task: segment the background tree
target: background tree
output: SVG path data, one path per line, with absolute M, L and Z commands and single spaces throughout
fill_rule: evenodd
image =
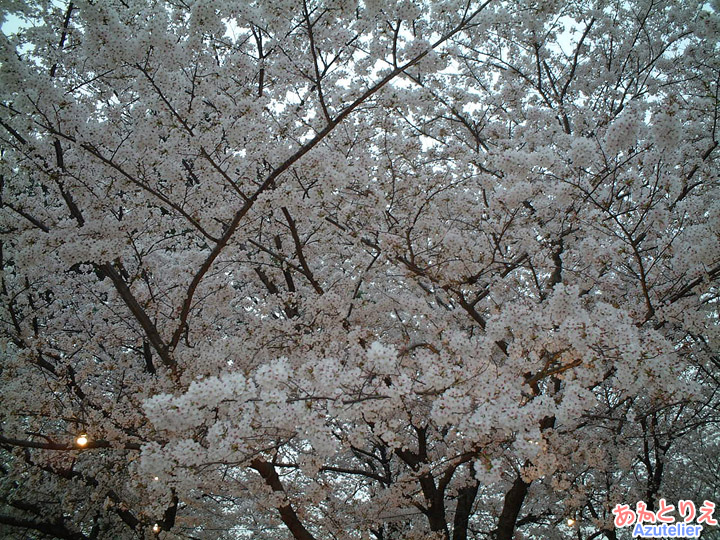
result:
M 80 0 L 69 3 L 3 1 L 6 23 L 0 50 L 1 240 L 3 344 L 0 520 L 6 537 L 107 538 L 347 538 L 406 539 L 617 538 L 610 511 L 618 502 L 713 498 L 717 493 L 719 219 L 717 130 L 720 71 L 718 5 L 699 1 L 443 1 L 421 2 Z

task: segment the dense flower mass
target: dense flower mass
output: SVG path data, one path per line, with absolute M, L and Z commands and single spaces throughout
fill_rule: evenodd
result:
M 720 78 L 720 4 L 698 0 L 483 0 L 251 0 L 83 0 L 45 2 L 5 0 L 0 41 L 0 468 L 0 533 L 7 538 L 399 539 L 478 540 L 618 538 L 612 509 L 643 500 L 653 512 L 661 500 L 719 501 L 720 199 L 718 133 Z

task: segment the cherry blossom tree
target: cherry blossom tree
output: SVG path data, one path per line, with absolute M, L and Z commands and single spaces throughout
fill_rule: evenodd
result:
M 720 78 L 718 2 L 657 0 L 406 0 L 393 2 L 330 0 L 129 0 L 5 1 L 0 66 L 2 373 L 0 528 L 8 538 L 184 538 L 407 539 L 620 538 L 610 512 L 617 503 L 718 496 L 720 227 L 717 121 Z

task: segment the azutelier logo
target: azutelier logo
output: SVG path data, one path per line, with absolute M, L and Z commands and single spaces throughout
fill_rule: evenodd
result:
M 634 511 L 629 505 L 619 504 L 611 511 L 615 515 L 614 523 L 617 528 L 633 527 L 632 538 L 699 538 L 704 526 L 718 526 L 718 521 L 712 517 L 716 506 L 713 502 L 705 500 L 698 510 L 694 502 L 689 500 L 682 500 L 677 503 L 677 510 L 682 521 L 676 522 L 676 517 L 672 515 L 676 507 L 668 504 L 665 499 L 660 499 L 658 511 L 650 510 L 645 502 L 641 501 L 637 502 Z

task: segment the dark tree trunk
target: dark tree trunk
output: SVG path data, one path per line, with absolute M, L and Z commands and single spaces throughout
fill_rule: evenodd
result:
M 515 480 L 511 488 L 506 494 L 503 508 L 494 537 L 495 540 L 512 540 L 513 535 L 518 517 L 528 491 L 530 484 L 523 481 L 519 474 Z
M 453 540 L 467 540 L 468 529 L 470 516 L 472 515 L 472 509 L 478 490 L 479 484 L 475 479 L 472 484 L 465 487 L 459 490 L 456 512 L 455 512 L 453 532 Z

